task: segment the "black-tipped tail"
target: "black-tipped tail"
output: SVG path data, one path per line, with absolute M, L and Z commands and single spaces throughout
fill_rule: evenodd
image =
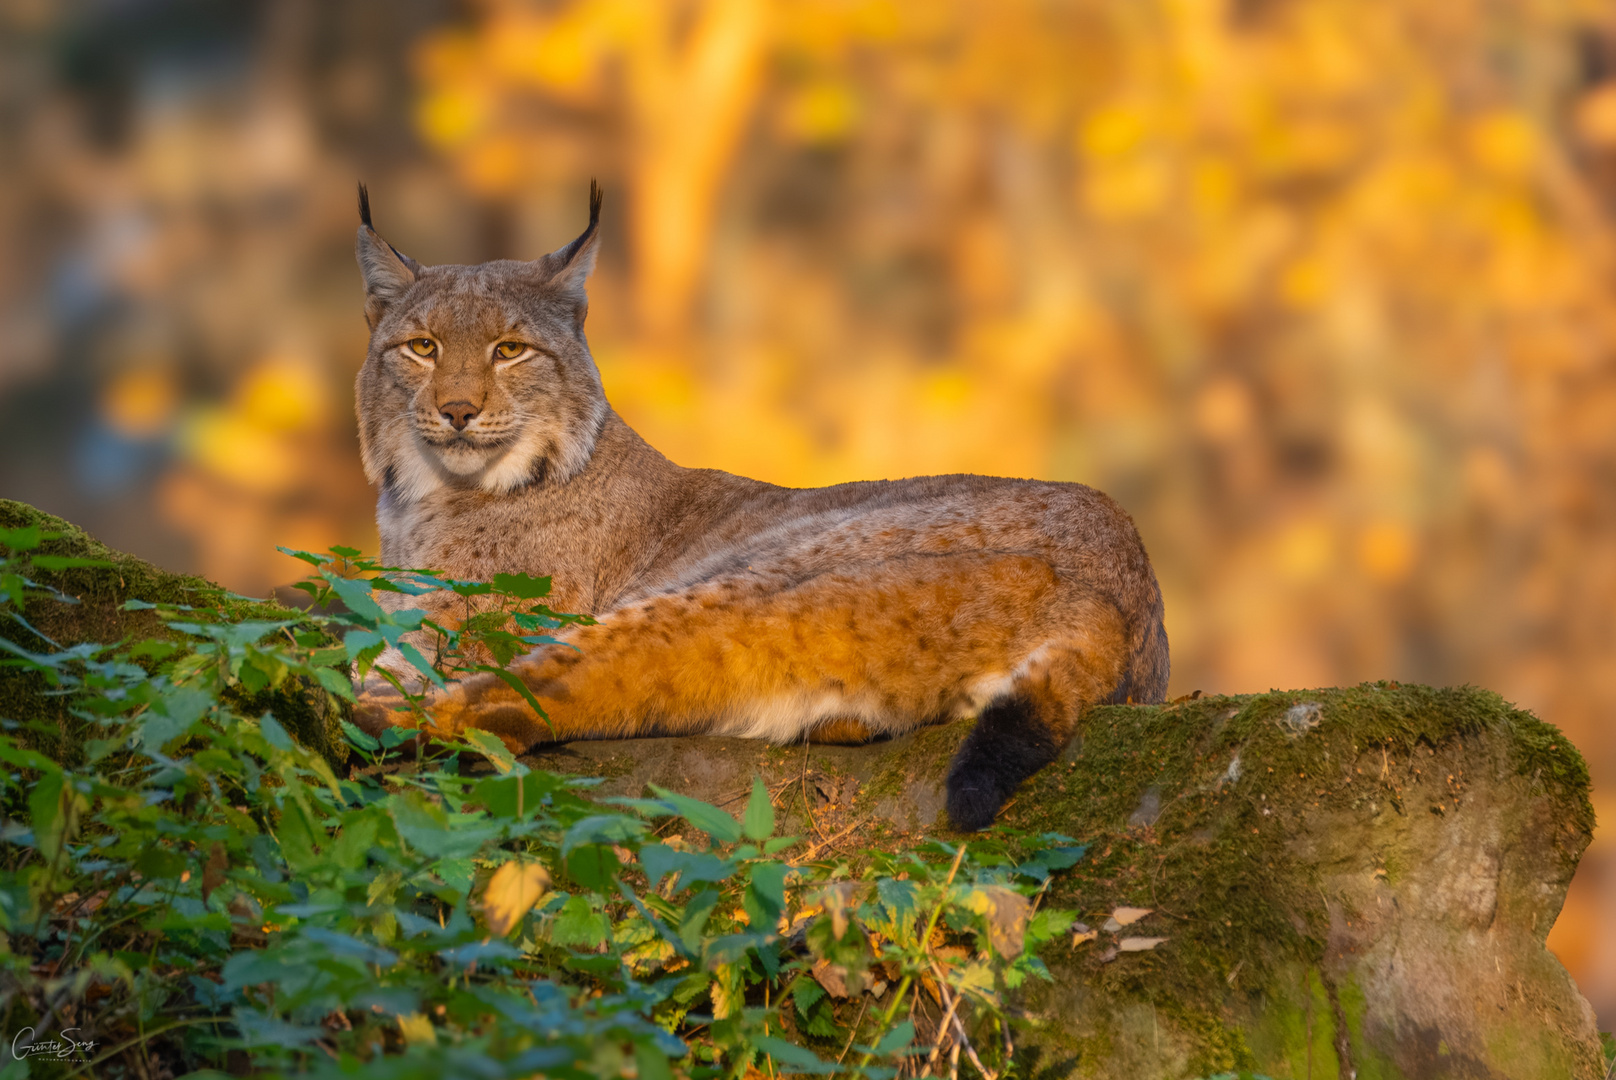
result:
M 998 699 L 983 709 L 976 723 L 955 755 L 946 782 L 946 808 L 953 826 L 962 831 L 976 831 L 990 827 L 1001 808 L 1023 781 L 1057 758 L 1064 746 L 1047 717 L 1042 715 L 1041 702 L 1032 696 L 1018 695 Z

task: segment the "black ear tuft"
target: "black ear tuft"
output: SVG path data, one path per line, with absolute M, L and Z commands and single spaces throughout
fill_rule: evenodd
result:
M 590 192 L 590 220 L 584 232 L 569 244 L 546 257 L 538 263 L 546 272 L 555 274 L 551 281 L 558 285 L 567 284 L 582 297 L 584 282 L 594 266 L 596 247 L 594 241 L 598 235 L 600 214 L 604 193 L 597 181 L 592 178 Z
M 362 223 L 365 227 L 373 229 L 367 189 L 365 183 L 361 181 L 358 185 L 358 197 L 359 211 Z

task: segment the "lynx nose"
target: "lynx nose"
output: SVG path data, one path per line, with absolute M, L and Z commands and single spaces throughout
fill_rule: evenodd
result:
M 455 401 L 440 406 L 440 415 L 451 423 L 456 430 L 463 430 L 472 419 L 479 415 L 480 408 L 467 401 Z

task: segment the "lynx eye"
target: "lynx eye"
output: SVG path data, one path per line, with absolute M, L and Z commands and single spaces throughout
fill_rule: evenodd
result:
M 431 338 L 422 338 L 410 339 L 407 343 L 407 347 L 414 356 L 425 359 L 433 358 L 437 352 L 437 345 Z
M 494 351 L 495 357 L 500 360 L 513 360 L 519 357 L 528 350 L 528 346 L 519 342 L 507 341 L 496 345 Z

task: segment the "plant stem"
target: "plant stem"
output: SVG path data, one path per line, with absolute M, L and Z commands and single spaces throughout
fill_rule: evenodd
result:
M 222 1018 L 210 1016 L 178 1020 L 128 1040 L 106 1051 L 94 1060 L 83 1064 L 64 1076 L 63 1080 L 68 1080 L 108 1061 L 137 1043 L 143 1043 L 149 1039 L 181 1027 L 205 1023 L 220 1023 Z
M 920 940 L 921 948 L 925 949 L 947 899 L 947 894 L 966 853 L 968 844 L 961 843 L 948 875 L 943 884 L 942 892 L 931 914 Z M 881 1022 L 876 1038 L 871 1041 L 872 1048 L 884 1037 L 899 1006 L 913 981 L 913 971 L 905 974 L 899 987 Z M 873 1050 L 865 1053 L 857 1068 L 861 1073 L 873 1056 Z

